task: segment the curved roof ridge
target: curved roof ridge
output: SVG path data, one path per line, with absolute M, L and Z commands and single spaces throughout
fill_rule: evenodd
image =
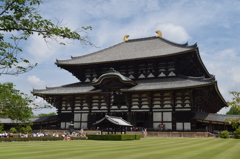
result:
M 218 88 L 217 82 L 216 80 L 215 88 L 219 96 L 225 104 L 226 106 L 227 108 L 228 106 L 228 104 L 227 103 L 220 92 Z
M 178 76 L 180 77 L 190 79 L 204 81 L 216 81 L 215 78 L 215 77 L 213 74 L 210 78 L 206 78 L 203 74 L 203 76 L 195 77 L 191 76 L 179 75 Z
M 112 48 L 124 43 L 125 42 L 120 42 L 120 43 L 112 45 L 112 46 L 99 50 L 91 53 L 83 54 L 85 55 L 75 56 L 71 56 L 71 59 L 61 60 L 56 59 L 57 63 L 59 62 L 63 62 L 70 61 L 72 60 L 81 58 L 93 55 L 101 52 Z
M 64 87 L 73 86 L 77 87 L 76 84 L 81 84 L 81 82 L 77 82 L 73 83 L 64 85 L 57 86 L 49 87 L 46 86 L 46 89 L 37 89 L 33 89 L 33 91 L 43 91 L 44 90 L 44 91 L 52 89 L 60 88 Z M 82 85 L 86 85 L 90 83 L 85 83 Z
M 127 124 L 131 125 L 132 127 L 131 123 L 125 120 L 121 117 L 112 116 L 106 115 L 105 114 L 105 118 L 109 121 L 118 125 L 122 125 L 119 121 L 115 121 L 114 119 L 118 119 L 121 120 Z
M 131 39 L 127 39 L 129 40 L 125 42 L 131 42 L 144 40 L 149 39 L 158 39 L 163 40 L 163 41 L 176 46 L 183 47 L 192 48 L 196 48 L 197 47 L 197 43 L 196 43 L 192 45 L 188 45 L 188 42 L 182 44 L 171 41 L 166 39 L 162 37 L 159 37 L 154 36 L 150 37 L 141 38 Z

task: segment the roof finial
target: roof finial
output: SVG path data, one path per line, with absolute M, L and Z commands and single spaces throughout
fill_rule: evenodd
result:
M 156 37 L 162 37 L 162 32 L 158 30 L 155 32 L 159 35 L 156 35 Z
M 128 39 L 129 35 L 126 35 L 123 37 L 123 41 L 128 41 Z

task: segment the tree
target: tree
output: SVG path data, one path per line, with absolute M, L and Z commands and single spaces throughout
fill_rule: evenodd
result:
M 33 108 L 29 107 L 32 103 L 33 106 L 38 106 L 34 104 L 32 98 L 27 95 L 15 89 L 13 83 L 2 83 L 4 84 L 0 84 L 0 95 L 1 93 L 0 100 L 0 116 L 2 117 L 9 118 L 13 120 L 15 120 L 23 122 L 27 122 L 28 120 L 32 115 L 32 109 Z
M 239 109 L 235 107 L 231 107 L 230 110 L 225 114 L 232 115 L 240 115 L 240 110 Z
M 55 24 L 49 20 L 43 19 L 41 15 L 38 13 L 37 9 L 42 2 L 41 0 L 0 0 L 1 5 L 0 8 L 0 75 L 17 75 L 26 72 L 30 70 L 38 64 L 31 64 L 27 59 L 19 58 L 18 54 L 23 51 L 18 45 L 21 40 L 26 40 L 35 33 L 42 37 L 47 42 L 50 40 L 56 41 L 58 44 L 66 45 L 58 39 L 66 39 L 78 40 L 84 45 L 93 45 L 90 41 L 88 36 L 81 36 L 79 32 L 84 32 L 89 29 L 91 30 L 91 26 L 84 27 L 80 30 L 71 31 L 68 27 L 63 26 L 59 23 Z
M 227 103 L 229 104 L 227 105 L 233 106 L 231 107 L 237 108 L 240 112 L 240 92 L 230 91 L 229 93 L 233 95 L 232 101 Z
M 16 133 L 17 131 L 15 127 L 11 127 L 9 131 L 12 133 Z
M 36 116 L 38 117 L 42 117 L 51 116 L 58 115 L 54 112 L 50 112 L 52 113 L 41 113 Z
M 233 97 L 231 102 L 228 102 L 228 105 L 231 106 L 231 109 L 229 110 L 234 109 L 238 109 L 236 110 L 240 111 L 240 92 L 230 91 L 229 93 L 233 95 L 235 97 Z M 231 125 L 232 125 L 233 128 L 239 128 L 240 124 L 240 118 L 235 119 L 231 118 L 227 118 L 225 122 Z

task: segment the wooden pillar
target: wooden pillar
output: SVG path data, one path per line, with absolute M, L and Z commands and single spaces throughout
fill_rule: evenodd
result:
M 132 108 L 131 95 L 132 94 L 126 93 L 125 95 L 125 99 L 127 107 L 128 107 L 127 118 L 128 122 L 132 123 L 131 106 Z
M 176 106 L 176 102 L 175 91 L 171 91 L 169 92 L 170 94 L 171 99 L 172 113 L 172 131 L 176 131 L 176 112 L 175 108 Z
M 224 130 L 227 130 L 226 124 L 224 122 Z
M 153 129 L 153 115 L 152 111 L 153 105 L 153 93 L 151 92 L 147 92 L 147 99 L 149 107 L 148 118 L 148 124 L 146 125 L 149 125 L 145 128 L 152 129 Z
M 111 104 L 111 93 L 104 93 L 103 95 L 107 108 L 107 114 L 109 115 L 110 114 Z
M 61 119 L 59 117 L 61 116 L 62 104 L 62 97 L 59 97 L 59 98 L 56 104 L 57 106 L 58 122 L 57 120 L 56 126 L 59 130 L 61 127 Z
M 191 112 L 192 116 L 191 123 L 191 131 L 195 131 L 196 133 L 196 121 L 197 120 L 193 119 L 195 115 L 195 109 L 194 105 L 195 103 L 194 102 L 193 89 L 191 89 L 189 90 L 190 102 L 191 110 L 192 114 Z
M 92 109 L 92 95 L 85 95 L 84 97 L 89 109 L 89 112 L 88 117 L 91 113 Z M 88 124 L 88 130 L 92 125 L 93 124 L 89 122 L 92 122 L 88 120 L 87 122 Z M 80 127 L 81 127 L 82 119 L 82 115 L 81 113 Z
M 75 97 L 73 97 L 75 96 L 71 97 L 71 105 L 70 103 L 71 109 L 71 113 L 72 115 L 70 123 L 72 120 L 73 125 L 74 123 L 74 115 L 75 101 Z

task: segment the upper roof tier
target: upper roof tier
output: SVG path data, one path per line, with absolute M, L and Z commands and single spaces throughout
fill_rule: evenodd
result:
M 117 61 L 135 60 L 138 59 L 152 58 L 156 57 L 172 55 L 191 51 L 197 48 L 197 44 L 196 44 L 189 46 L 187 43 L 183 44 L 178 44 L 167 40 L 161 37 L 146 37 L 148 38 L 130 39 L 128 40 L 112 46 L 108 48 L 103 49 L 99 51 L 84 55 L 75 57 L 72 57 L 72 59 L 62 60 L 57 60 L 56 63 L 58 65 L 84 65 L 102 63 Z

